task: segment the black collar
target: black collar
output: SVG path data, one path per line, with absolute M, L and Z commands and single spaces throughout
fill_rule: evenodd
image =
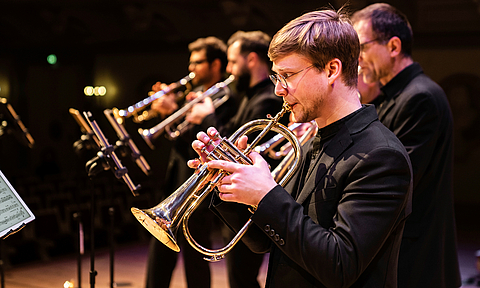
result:
M 264 88 L 269 86 L 273 86 L 273 84 L 268 77 L 252 87 L 249 87 L 246 91 L 246 96 L 250 99 L 258 93 L 258 91 Z
M 409 82 L 419 74 L 423 73 L 423 69 L 421 67 L 419 63 L 415 62 L 405 68 L 400 72 L 385 85 L 381 89 L 382 93 L 379 97 L 378 102 L 383 102 L 383 100 L 388 100 L 397 96 L 398 96 L 401 91 L 406 87 Z

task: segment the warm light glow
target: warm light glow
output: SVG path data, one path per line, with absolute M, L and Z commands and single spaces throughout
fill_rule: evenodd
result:
M 7 74 L 2 73 L 5 71 L 0 71 L 0 97 L 9 97 L 10 89 L 10 85 L 9 80 L 10 82 L 9 75 Z
M 86 86 L 84 89 L 84 94 L 87 96 L 105 96 L 107 91 L 105 86 L 94 86 L 96 87 L 90 86 Z
M 84 89 L 84 94 L 87 96 L 93 96 L 94 94 L 94 87 L 90 86 L 86 86 Z
M 98 96 L 105 96 L 106 92 L 106 87 L 104 86 L 98 86 L 100 87 L 96 87 L 98 94 L 98 95 L 96 93 L 96 96 L 100 95 Z

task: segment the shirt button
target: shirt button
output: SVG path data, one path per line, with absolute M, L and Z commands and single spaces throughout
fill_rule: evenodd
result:
M 273 238 L 274 240 L 274 241 L 278 242 L 280 238 L 281 237 L 277 234 L 275 234 Z
M 275 234 L 275 230 L 273 229 L 271 229 L 269 233 L 269 236 L 273 237 Z
M 270 224 L 269 226 L 268 224 L 264 226 L 264 230 L 265 232 L 269 232 L 271 228 L 270 229 Z
M 285 242 L 284 239 L 280 239 L 278 242 L 279 245 L 282 246 L 286 243 Z

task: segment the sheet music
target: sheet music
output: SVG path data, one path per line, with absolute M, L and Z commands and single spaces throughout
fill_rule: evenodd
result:
M 0 237 L 8 236 L 9 233 L 15 232 L 29 222 L 30 222 L 36 218 L 23 201 L 18 194 L 10 184 L 1 171 L 0 172 Z

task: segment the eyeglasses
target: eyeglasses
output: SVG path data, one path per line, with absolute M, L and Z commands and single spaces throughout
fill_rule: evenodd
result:
M 375 42 L 381 40 L 378 38 L 376 38 L 374 39 L 360 44 L 360 51 L 363 51 L 365 47 L 365 45 L 369 44 L 370 43 Z
M 208 61 L 208 59 L 203 59 L 201 60 L 193 61 L 189 62 L 189 65 L 193 65 L 195 66 L 203 63 Z
M 269 75 L 269 77 L 274 84 L 276 86 L 279 81 L 284 89 L 286 89 L 288 88 L 287 80 L 286 79 L 310 68 L 314 66 L 314 64 L 311 65 L 287 76 L 284 76 L 280 74 L 273 74 Z

